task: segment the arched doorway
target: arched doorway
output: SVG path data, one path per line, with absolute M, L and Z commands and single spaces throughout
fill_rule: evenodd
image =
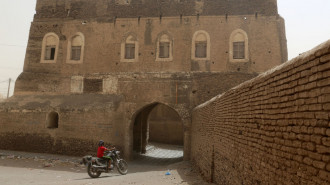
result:
M 174 158 L 178 160 L 183 160 L 183 147 L 184 133 L 183 124 L 181 119 L 179 115 L 175 110 L 168 106 L 164 104 L 158 103 L 153 103 L 143 108 L 137 113 L 133 122 L 133 149 L 134 153 L 146 156 L 151 156 L 154 158 Z M 156 156 L 158 152 L 163 155 Z

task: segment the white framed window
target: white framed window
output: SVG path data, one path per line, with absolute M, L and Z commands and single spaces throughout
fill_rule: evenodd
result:
M 138 60 L 138 53 L 139 47 L 138 42 L 136 37 L 132 35 L 129 35 L 122 41 L 121 46 L 121 62 L 137 62 Z
M 42 51 L 40 63 L 56 63 L 57 59 L 58 50 L 59 46 L 59 37 L 54 33 L 47 33 L 44 37 L 42 43 Z
M 238 30 L 233 31 L 230 37 L 229 48 L 229 61 L 232 62 L 248 62 L 249 60 L 248 38 L 246 32 L 240 29 L 236 29 Z
M 196 31 L 193 36 L 192 42 L 192 46 L 191 57 L 193 60 L 209 60 L 210 58 L 210 39 L 209 35 L 206 31 L 200 30 L 201 31 Z
M 156 61 L 172 61 L 173 59 L 173 39 L 167 34 L 162 34 L 158 37 L 157 44 Z
M 79 63 L 83 63 L 84 51 L 85 41 L 84 36 L 81 32 L 77 33 L 69 39 L 68 43 L 67 56 L 67 63 L 73 63 L 71 64 Z

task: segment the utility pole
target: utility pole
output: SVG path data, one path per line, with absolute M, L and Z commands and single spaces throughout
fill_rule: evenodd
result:
M 7 100 L 9 98 L 10 86 L 11 82 L 11 78 L 9 78 L 8 90 L 7 95 Z

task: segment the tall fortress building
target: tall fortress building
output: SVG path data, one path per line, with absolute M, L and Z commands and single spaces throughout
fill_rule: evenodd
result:
M 6 149 L 76 155 L 95 153 L 97 141 L 101 139 L 116 146 L 122 150 L 126 158 L 132 159 L 133 151 L 144 153 L 148 142 L 157 142 L 180 145 L 184 147 L 184 158 L 188 160 L 190 156 L 191 120 L 192 109 L 213 97 L 271 68 L 287 61 L 287 50 L 284 21 L 278 13 L 276 0 L 37 0 L 35 17 L 31 25 L 23 71 L 16 81 L 14 96 L 0 105 L 0 149 Z

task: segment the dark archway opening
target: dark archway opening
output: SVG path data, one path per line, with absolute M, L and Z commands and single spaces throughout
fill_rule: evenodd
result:
M 47 128 L 51 129 L 58 128 L 58 126 L 59 116 L 57 112 L 52 112 L 48 114 L 46 124 Z
M 156 103 L 148 106 L 142 109 L 137 115 L 134 122 L 133 135 L 133 150 L 135 154 L 134 157 L 137 160 L 142 160 L 146 159 L 149 161 L 153 161 L 159 164 L 168 164 L 181 161 L 183 160 L 183 141 L 184 137 L 183 124 L 180 117 L 176 111 L 168 106 L 160 103 Z M 160 161 L 165 163 L 159 163 Z

